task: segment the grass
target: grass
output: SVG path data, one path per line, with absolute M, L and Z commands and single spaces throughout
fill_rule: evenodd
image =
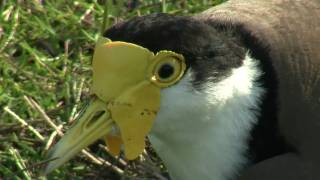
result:
M 44 1 L 40 0 L 1 0 L 0 5 L 0 179 L 32 179 L 41 178 L 41 170 L 46 163 L 45 156 L 49 147 L 59 139 L 59 134 L 65 131 L 77 115 L 87 98 L 91 81 L 91 60 L 94 44 L 98 37 L 104 29 L 121 20 L 136 16 L 157 12 L 187 15 L 199 12 L 223 1 L 224 0 L 151 0 L 129 1 L 117 1 L 81 0 L 77 1 L 51 0 Z M 46 179 L 85 179 L 89 178 L 98 179 L 164 179 L 166 175 L 165 169 L 150 147 L 145 155 L 138 160 L 128 162 L 119 158 L 115 159 L 106 152 L 103 144 L 98 143 L 90 147 L 89 153 L 80 155 L 49 175 Z

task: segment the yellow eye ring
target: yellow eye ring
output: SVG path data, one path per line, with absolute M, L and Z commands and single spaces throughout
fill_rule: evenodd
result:
M 183 75 L 186 68 L 185 61 L 182 55 L 169 51 L 160 51 L 153 59 L 151 64 L 149 74 L 150 72 L 150 80 L 155 84 L 160 87 L 167 87 L 175 83 L 180 80 Z

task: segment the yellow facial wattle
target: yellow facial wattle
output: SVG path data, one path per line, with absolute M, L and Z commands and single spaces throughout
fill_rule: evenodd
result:
M 98 139 L 104 137 L 112 155 L 118 155 L 122 145 L 124 148 L 124 153 L 127 159 L 135 159 L 143 150 L 145 146 L 145 138 L 151 129 L 160 107 L 160 90 L 173 84 L 179 81 L 183 75 L 186 68 L 183 56 L 170 51 L 160 51 L 156 55 L 147 49 L 134 44 L 123 42 L 113 42 L 105 38 L 100 38 L 97 43 L 93 58 L 93 82 L 91 92 L 95 98 L 84 113 L 80 117 L 76 125 L 70 129 L 68 133 L 63 137 L 50 153 L 50 157 L 60 157 L 60 160 L 51 162 L 47 168 L 47 172 L 49 172 L 62 164 L 72 157 L 74 154 Z M 72 150 L 73 154 L 69 153 L 64 157 L 64 152 Z

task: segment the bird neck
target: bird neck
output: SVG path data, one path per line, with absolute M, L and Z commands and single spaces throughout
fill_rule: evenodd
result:
M 257 121 L 257 116 L 259 112 L 260 97 L 264 94 L 264 89 L 258 85 L 257 80 L 261 74 L 256 61 L 247 54 L 242 66 L 232 70 L 232 74 L 220 82 L 207 82 L 201 91 L 190 90 L 193 78 L 192 71 L 187 72 L 184 78 L 174 87 L 165 89 L 162 93 L 160 110 L 154 126 L 149 137 L 154 148 L 166 166 L 172 179 L 176 180 L 207 179 L 222 180 L 231 179 L 236 176 L 248 162 L 246 155 L 251 129 Z

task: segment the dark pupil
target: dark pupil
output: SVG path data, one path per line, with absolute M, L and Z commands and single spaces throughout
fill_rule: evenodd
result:
M 166 64 L 162 65 L 158 72 L 159 77 L 163 78 L 164 79 L 169 78 L 174 72 L 174 67 L 171 67 L 173 66 L 169 64 Z

